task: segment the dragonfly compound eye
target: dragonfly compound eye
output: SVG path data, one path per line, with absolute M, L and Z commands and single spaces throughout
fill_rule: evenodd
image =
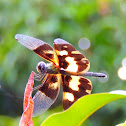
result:
M 41 61 L 41 62 L 38 63 L 36 67 L 37 71 L 40 73 L 44 73 L 46 70 L 46 64 L 45 63 Z

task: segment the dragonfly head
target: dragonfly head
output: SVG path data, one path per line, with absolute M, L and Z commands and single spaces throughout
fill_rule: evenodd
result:
M 37 64 L 36 68 L 39 73 L 43 73 L 47 72 L 47 68 L 46 63 L 45 63 L 42 61 Z

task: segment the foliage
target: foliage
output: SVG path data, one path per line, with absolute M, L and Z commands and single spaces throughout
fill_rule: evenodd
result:
M 126 2 L 118 0 L 95 0 L 97 1 L 91 0 L 90 1 L 84 0 L 77 1 L 75 0 L 68 0 L 70 1 L 60 0 L 50 1 L 38 0 L 34 1 L 30 0 L 24 1 L 26 0 L 1 0 L 0 3 L 0 88 L 0 115 L 3 115 L 15 117 L 21 115 L 22 111 L 22 107 L 23 97 L 24 90 L 27 79 L 32 70 L 36 71 L 35 68 L 36 64 L 42 59 L 32 52 L 20 45 L 14 38 L 15 34 L 20 33 L 29 35 L 34 37 L 39 38 L 47 42 L 52 45 L 53 40 L 58 37 L 62 38 L 70 42 L 81 52 L 90 60 L 91 66 L 90 71 L 98 72 L 105 71 L 109 75 L 109 79 L 104 83 L 95 78 L 90 78 L 92 82 L 93 86 L 93 93 L 108 92 L 114 90 L 126 90 L 125 82 L 118 77 L 117 72 L 121 65 L 122 59 L 126 57 L 126 36 L 125 38 L 126 30 Z M 125 121 L 126 113 L 125 100 L 120 100 L 110 104 L 103 108 L 99 111 L 94 114 L 88 119 L 87 124 L 91 126 L 101 126 L 105 126 L 105 122 L 108 122 L 108 126 L 115 125 Z M 36 122 L 42 122 L 43 118 L 44 118 L 57 111 L 62 111 L 61 107 L 55 107 L 61 104 L 62 95 L 60 95 L 56 103 L 52 107 L 52 108 L 41 116 L 35 117 Z M 79 40 L 84 37 L 89 38 L 91 46 L 88 50 L 81 50 L 78 45 Z M 5 120 L 11 120 L 9 117 L 1 116 L 0 119 L 3 118 L 5 119 L 3 124 L 8 123 Z
M 122 90 L 118 91 L 113 91 L 109 93 L 105 93 L 93 94 L 85 96 L 81 98 L 76 102 L 68 109 L 66 111 L 54 114 L 50 116 L 43 122 L 41 126 L 52 126 L 52 124 L 55 125 L 61 125 L 59 126 L 70 125 L 75 126 L 80 125 L 93 113 L 97 110 L 110 102 L 111 102 L 118 99 L 126 98 L 126 91 L 121 91 Z M 20 121 L 21 124 L 19 125 L 23 126 L 25 124 L 23 124 L 24 122 L 27 123 L 30 121 L 27 120 L 31 119 L 31 112 L 27 111 L 24 108 L 24 112 Z M 2 117 L 1 122 L 5 125 L 11 125 L 15 126 L 18 125 L 19 121 L 18 123 L 17 120 L 8 119 L 8 122 L 5 123 L 4 120 L 8 118 L 6 118 Z M 26 89 L 24 89 L 28 92 L 24 95 L 29 95 L 29 97 L 27 96 L 25 96 L 26 100 L 24 100 L 24 104 L 25 103 L 27 102 L 29 105 L 33 105 L 33 103 L 31 102 L 28 103 L 27 99 L 28 97 L 30 102 L 31 98 L 31 93 Z M 30 79 L 27 85 L 27 88 L 32 88 L 29 86 L 34 84 L 33 83 Z M 33 108 L 29 106 L 29 110 L 33 111 Z M 35 125 L 40 125 L 35 121 L 34 121 Z M 105 124 L 107 125 L 107 121 Z M 118 125 L 122 125 L 124 124 L 120 124 Z M 30 122 L 31 124 L 32 122 L 32 121 Z M 32 78 L 32 75 L 31 76 Z M 85 126 L 85 123 L 84 124 Z

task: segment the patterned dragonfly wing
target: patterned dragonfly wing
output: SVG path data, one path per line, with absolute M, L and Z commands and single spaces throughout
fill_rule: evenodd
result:
M 36 38 L 31 37 L 26 35 L 21 34 L 17 34 L 16 36 L 15 34 L 15 39 L 18 40 L 19 43 L 31 50 L 38 54 L 39 56 L 49 61 L 55 63 L 53 64 L 57 64 L 58 62 L 57 57 L 53 48 L 54 47 L 52 47 L 48 44 L 43 41 Z
M 85 95 L 90 94 L 92 90 L 92 85 L 90 80 L 86 78 L 79 76 L 72 76 L 62 75 L 62 79 L 63 93 L 63 106 L 64 110 L 68 109 L 71 105 L 81 97 Z
M 34 104 L 33 116 L 36 116 L 43 113 L 48 109 L 50 108 L 50 107 L 55 101 L 59 93 L 60 87 L 60 75 L 58 74 L 48 74 L 48 75 L 45 82 L 44 83 L 42 87 L 40 87 L 36 94 L 35 94 L 33 98 Z
M 62 39 L 58 38 L 54 40 L 54 47 L 56 51 L 57 57 L 58 55 L 59 65 L 60 69 L 66 71 L 70 73 L 77 74 L 84 73 L 88 71 L 90 67 L 90 63 L 89 63 L 88 59 L 85 58 L 79 51 L 75 49 L 75 47 L 66 41 Z

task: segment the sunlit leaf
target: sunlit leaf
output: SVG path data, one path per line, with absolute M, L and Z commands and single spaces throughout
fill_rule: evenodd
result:
M 113 91 L 109 93 L 104 93 L 94 94 L 88 95 L 81 98 L 67 110 L 63 112 L 54 114 L 52 115 L 43 122 L 41 126 L 52 126 L 52 124 L 54 125 L 58 125 L 62 126 L 66 125 L 67 126 L 67 125 L 76 126 L 81 124 L 92 114 L 97 110 L 108 103 L 118 99 L 126 98 L 126 91 Z
M 117 125 L 115 126 L 126 126 L 126 120 L 125 122 Z

